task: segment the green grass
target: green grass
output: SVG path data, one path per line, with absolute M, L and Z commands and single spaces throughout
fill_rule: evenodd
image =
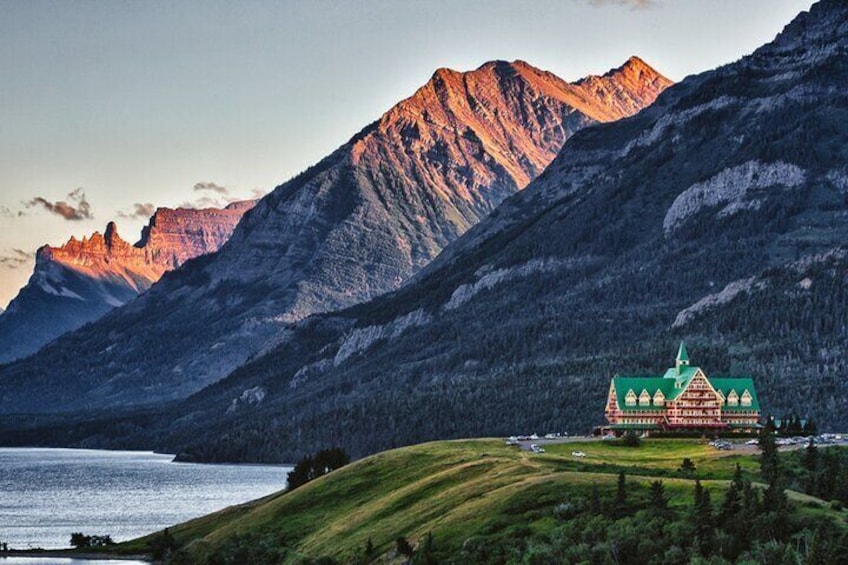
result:
M 417 543 L 431 532 L 441 551 L 458 552 L 467 540 L 494 536 L 536 534 L 544 536 L 555 525 L 552 510 L 559 503 L 578 498 L 585 500 L 594 483 L 608 496 L 614 490 L 619 470 L 624 470 L 630 483 L 645 485 L 659 477 L 664 481 L 672 509 L 690 506 L 695 477 L 700 478 L 718 501 L 738 463 L 752 479 L 758 475 L 757 451 L 718 451 L 699 440 L 647 439 L 637 448 L 592 441 L 546 446 L 546 454 L 534 454 L 503 445 L 498 439 L 435 442 L 384 452 L 353 463 L 288 493 L 282 493 L 172 527 L 169 531 L 195 562 L 204 562 L 208 557 L 239 538 L 250 535 L 273 541 L 274 545 L 286 549 L 286 560 L 296 561 L 303 556 L 329 556 L 341 561 L 352 561 L 370 538 L 379 554 L 391 554 L 396 538 L 403 536 Z M 791 492 L 791 497 L 808 515 L 843 517 L 821 500 Z M 118 552 L 139 553 L 145 549 L 150 536 L 118 545 Z M 685 477 L 677 471 L 684 457 L 692 459 L 697 469 L 693 477 Z M 572 457 L 571 452 L 584 450 L 586 458 Z

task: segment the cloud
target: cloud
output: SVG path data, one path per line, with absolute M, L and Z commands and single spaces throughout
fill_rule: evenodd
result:
M 590 5 L 598 7 L 613 6 L 628 7 L 632 10 L 648 9 L 658 5 L 658 0 L 589 0 Z
M 117 215 L 122 218 L 137 219 L 145 219 L 151 217 L 157 208 L 151 203 L 134 203 L 132 211 L 128 212 L 124 211 L 118 211 Z
M 24 203 L 27 208 L 40 207 L 69 221 L 75 221 L 94 218 L 91 212 L 90 205 L 86 198 L 84 190 L 81 186 L 67 195 L 67 201 L 64 200 L 52 202 L 40 196 L 38 196 L 29 201 Z
M 253 189 L 251 192 L 251 199 L 258 200 L 265 196 L 268 192 L 269 191 L 258 189 Z
M 218 185 L 213 182 L 199 182 L 194 185 L 194 191 L 208 191 L 223 195 L 228 195 L 230 191 L 225 187 Z
M 0 253 L 0 266 L 5 268 L 14 270 L 28 265 L 34 258 L 35 254 L 33 253 L 26 252 L 20 249 L 8 249 Z

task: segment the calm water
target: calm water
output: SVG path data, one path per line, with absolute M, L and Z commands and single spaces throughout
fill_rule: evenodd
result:
M 109 535 L 116 541 L 124 541 L 238 503 L 261 497 L 283 488 L 289 468 L 263 465 L 207 465 L 171 462 L 172 456 L 141 452 L 122 452 L 91 450 L 20 448 L 0 448 L 0 540 L 15 548 L 39 547 L 47 549 L 69 547 L 70 533 Z M 11 563 L 0 558 L 0 565 Z

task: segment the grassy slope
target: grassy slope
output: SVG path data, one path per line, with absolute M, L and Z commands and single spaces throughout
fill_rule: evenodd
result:
M 554 525 L 551 508 L 573 493 L 587 492 L 592 484 L 613 488 L 619 470 L 626 470 L 629 480 L 645 483 L 662 476 L 673 507 L 691 505 L 693 481 L 675 471 L 684 457 L 692 458 L 697 467 L 697 475 L 718 499 L 738 462 L 750 479 L 756 479 L 758 468 L 755 450 L 722 452 L 696 440 L 647 440 L 637 449 L 597 442 L 573 443 L 548 446 L 547 454 L 533 454 L 503 445 L 500 440 L 467 440 L 431 443 L 384 452 L 362 460 L 286 494 L 280 494 L 184 523 L 169 530 L 181 545 L 190 543 L 191 554 L 199 561 L 233 537 L 249 534 L 269 535 L 296 555 L 315 556 L 327 555 L 347 561 L 364 547 L 369 536 L 380 554 L 391 550 L 398 535 L 417 541 L 431 531 L 441 548 L 458 551 L 465 540 L 479 536 L 495 536 L 516 527 L 542 533 Z M 789 492 L 803 512 L 839 514 L 818 499 Z M 120 550 L 129 553 L 143 551 L 148 537 L 119 545 Z M 573 450 L 583 450 L 588 456 L 582 459 L 571 456 Z

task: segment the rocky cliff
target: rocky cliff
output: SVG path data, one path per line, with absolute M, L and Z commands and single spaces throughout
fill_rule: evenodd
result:
M 224 209 L 157 209 L 144 229 L 140 241 L 134 245 L 120 238 L 115 222 L 110 222 L 102 234 L 97 232 L 80 240 L 73 237 L 61 247 L 43 246 L 37 251 L 35 269 L 28 283 L 0 317 L 0 362 L 6 362 L 32 353 L 61 334 L 93 321 L 112 309 L 122 305 L 146 290 L 166 272 L 180 266 L 190 259 L 215 251 L 225 243 L 244 213 L 254 205 L 254 201 L 232 203 Z
M 220 252 L 194 261 L 167 275 L 141 298 L 41 351 L 38 356 L 6 369 L 0 377 L 7 386 L 2 410 L 23 409 L 12 390 L 20 375 L 27 374 L 28 387 L 54 380 L 61 364 L 64 380 L 77 386 L 55 391 L 66 405 L 131 404 L 185 396 L 221 378 L 253 356 L 285 339 L 289 325 L 311 314 L 348 306 L 394 289 L 429 262 L 446 246 L 541 172 L 571 135 L 585 126 L 626 116 L 651 102 L 670 82 L 635 57 L 613 72 L 584 83 L 571 84 L 522 62 L 493 61 L 465 74 L 441 68 L 419 89 L 315 166 L 269 193 L 243 220 Z M 51 409 L 44 397 L 27 404 L 27 409 Z M 66 350 L 85 351 L 68 363 Z

